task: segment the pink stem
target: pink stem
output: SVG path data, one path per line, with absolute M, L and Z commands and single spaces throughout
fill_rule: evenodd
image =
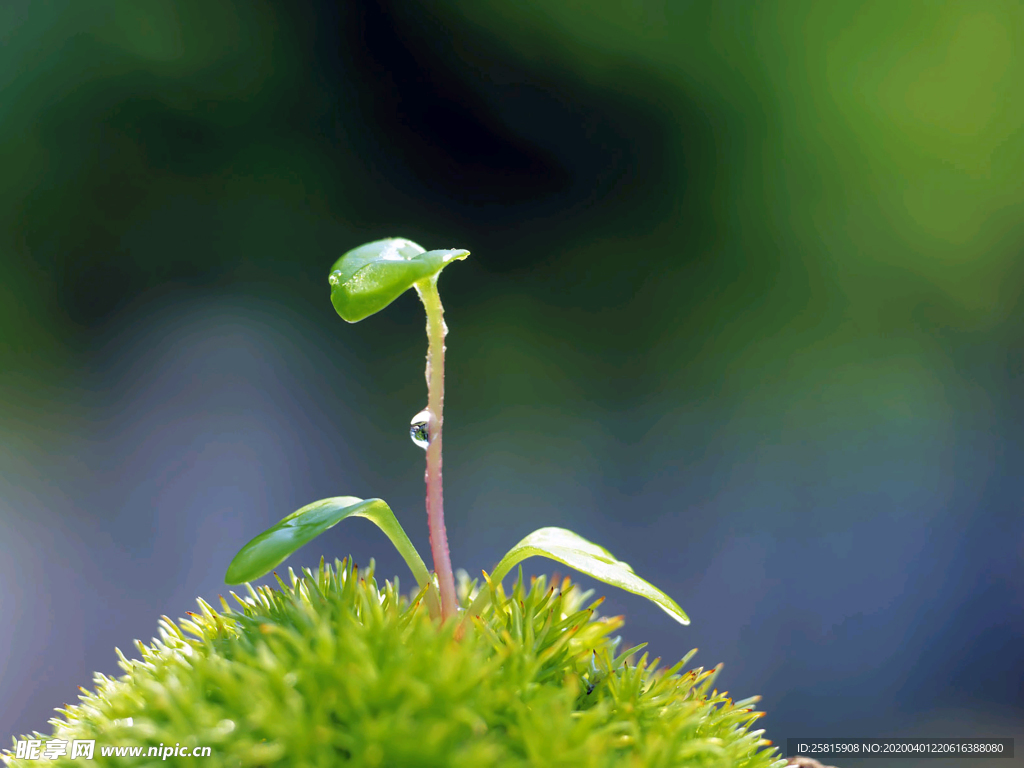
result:
M 436 276 L 420 282 L 415 286 L 425 307 L 427 319 L 428 348 L 426 374 L 428 389 L 428 404 L 427 409 L 430 413 L 428 428 L 429 443 L 426 452 L 426 506 L 431 549 L 441 595 L 441 611 L 442 621 L 458 614 L 458 608 L 443 511 L 442 466 L 442 443 L 444 380 L 444 339 L 447 332 L 443 317 L 443 309 L 437 289 Z

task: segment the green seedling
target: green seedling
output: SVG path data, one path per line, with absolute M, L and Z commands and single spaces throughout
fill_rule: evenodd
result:
M 379 311 L 412 286 L 419 293 L 428 314 L 428 407 L 411 421 L 410 436 L 426 453 L 426 504 L 434 569 L 430 572 L 389 506 L 383 500 L 338 496 L 306 505 L 248 543 L 232 561 L 226 579 L 230 583 L 250 582 L 269 572 L 290 554 L 345 518 L 364 517 L 380 527 L 405 559 L 420 588 L 407 596 L 396 580 L 377 583 L 374 560 L 362 570 L 348 558 L 274 576 L 276 585 L 247 586 L 241 595 L 220 596 L 220 609 L 199 598 L 199 611 L 175 622 L 163 616 L 159 639 L 135 645 L 142 658 L 132 661 L 118 650 L 122 676 L 95 675 L 95 691 L 82 690 L 78 704 L 64 705 L 50 722 L 52 734 L 28 733 L 0 752 L 0 762 L 19 768 L 34 766 L 32 744 L 52 751 L 54 767 L 80 765 L 67 745 L 94 743 L 96 766 L 123 766 L 142 756 L 169 765 L 193 765 L 197 748 L 210 768 L 352 765 L 498 768 L 554 766 L 662 768 L 671 765 L 717 766 L 721 768 L 784 768 L 785 762 L 755 725 L 763 713 L 754 710 L 755 697 L 736 702 L 713 686 L 721 666 L 681 672 L 695 650 L 667 669 L 637 646 L 619 650 L 621 618 L 597 616 L 599 604 L 569 579 L 524 581 L 521 565 L 508 592 L 501 581 L 526 558 L 540 555 L 652 600 L 681 624 L 689 621 L 675 602 L 601 547 L 563 528 L 543 527 L 523 539 L 478 583 L 461 570 L 453 577 L 444 524 L 441 477 L 445 329 L 436 280 L 445 265 L 468 256 L 465 250 L 426 251 L 408 240 L 392 239 L 367 244 L 344 255 L 330 272 L 331 298 L 341 317 L 353 323 Z
M 244 546 L 231 563 L 225 581 L 231 585 L 251 581 L 267 574 L 300 547 L 347 517 L 366 517 L 381 528 L 404 558 L 421 589 L 425 589 L 431 613 L 445 621 L 463 615 L 463 619 L 480 614 L 494 596 L 494 587 L 520 562 L 535 555 L 550 558 L 598 580 L 650 599 L 679 623 L 689 624 L 687 615 L 669 596 L 638 576 L 628 564 L 617 559 L 607 550 L 564 528 L 546 527 L 533 532 L 516 544 L 484 578 L 491 588 L 479 590 L 474 598 L 459 605 L 444 522 L 442 480 L 442 451 L 445 337 L 447 332 L 438 289 L 438 277 L 446 266 L 470 255 L 464 249 L 427 250 L 404 238 L 391 238 L 368 243 L 345 253 L 333 266 L 329 274 L 331 300 L 339 315 L 348 322 L 358 322 L 382 310 L 407 290 L 415 287 L 425 308 L 428 345 L 426 376 L 428 391 L 427 407 L 411 419 L 410 436 L 426 453 L 426 508 L 434 570 L 432 575 L 389 506 L 381 500 L 341 496 L 314 502 L 291 514 Z

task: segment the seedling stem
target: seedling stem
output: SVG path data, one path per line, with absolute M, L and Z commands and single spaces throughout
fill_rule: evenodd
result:
M 440 589 L 442 621 L 456 615 L 458 608 L 443 511 L 442 460 L 442 440 L 444 385 L 444 362 L 446 327 L 443 316 L 443 309 L 437 288 L 437 274 L 415 283 L 415 287 L 425 307 L 427 322 L 428 349 L 426 368 L 430 422 L 428 427 L 429 441 L 426 451 L 426 507 L 431 551 Z

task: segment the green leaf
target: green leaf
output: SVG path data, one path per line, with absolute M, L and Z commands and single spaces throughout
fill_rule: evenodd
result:
M 387 535 L 405 560 L 420 586 L 434 583 L 425 564 L 388 505 L 380 499 L 363 500 L 355 497 L 345 496 L 325 499 L 311 503 L 287 516 L 274 526 L 256 537 L 243 547 L 229 565 L 225 580 L 226 584 L 239 584 L 259 578 L 269 572 L 295 551 L 342 520 L 349 517 L 362 517 L 371 520 Z
M 365 244 L 347 252 L 333 266 L 329 275 L 332 302 L 339 315 L 348 322 L 357 322 L 383 309 L 419 281 L 436 276 L 449 262 L 466 258 L 470 251 L 459 249 L 425 251 L 420 245 L 403 238 L 389 238 Z
M 566 529 L 555 527 L 545 527 L 533 532 L 523 539 L 504 556 L 489 577 L 494 584 L 500 582 L 511 569 L 523 560 L 532 556 L 542 556 L 555 560 L 603 582 L 647 598 L 656 604 L 677 621 L 685 625 L 690 623 L 686 614 L 669 596 L 638 576 L 628 564 L 618 560 L 607 550 Z M 479 612 L 490 598 L 489 591 L 483 590 L 466 612 L 471 615 Z

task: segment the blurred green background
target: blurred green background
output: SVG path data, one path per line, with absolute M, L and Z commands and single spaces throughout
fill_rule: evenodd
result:
M 408 419 L 425 403 L 423 312 L 413 294 L 355 327 L 337 318 L 328 299 L 327 269 L 345 249 L 388 235 L 473 251 L 441 279 L 449 327 L 445 459 L 448 525 L 454 562 L 477 574 L 534 527 L 562 524 L 606 546 L 676 598 L 694 621 L 681 629 L 644 601 L 602 589 L 607 613 L 626 613 L 625 642 L 644 642 L 670 662 L 699 645 L 698 663 L 726 662 L 721 683 L 738 695 L 763 694 L 768 736 L 1024 735 L 1024 537 L 1022 451 L 1024 360 L 1024 6 L 1019 2 L 456 2 L 11 2 L 0 4 L 0 563 L 5 620 L 0 625 L 0 733 L 36 729 L 96 671 L 116 672 L 114 648 L 154 634 L 159 613 L 177 616 L 224 590 L 221 576 L 237 547 L 281 516 L 316 498 L 341 494 L 385 497 L 423 553 L 429 550 L 422 504 L 422 453 L 407 440 Z M 351 553 L 412 584 L 399 557 L 373 527 L 352 522 L 306 548 L 291 563 Z

